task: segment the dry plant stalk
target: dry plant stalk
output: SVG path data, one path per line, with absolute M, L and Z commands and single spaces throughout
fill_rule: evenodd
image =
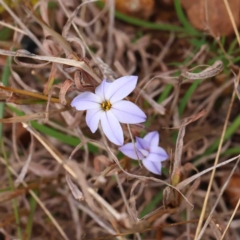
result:
M 205 79 L 210 78 L 217 75 L 218 74 L 223 70 L 224 66 L 222 61 L 218 60 L 212 65 L 213 66 L 208 67 L 204 70 L 198 73 L 193 73 L 186 71 L 187 72 L 182 72 L 180 76 L 183 77 L 193 80 L 200 79 Z
M 215 177 L 216 168 L 214 168 L 212 172 L 208 187 L 205 199 L 204 200 L 203 206 L 200 217 L 195 235 L 195 240 L 199 239 L 200 229 L 201 229 L 206 210 L 207 204 L 212 186 L 214 175 Z M 222 146 L 223 145 L 224 137 L 226 132 L 228 121 L 229 123 L 230 114 L 232 110 L 234 100 L 235 96 L 235 90 L 233 90 L 232 95 L 231 102 L 230 102 L 224 125 L 221 136 L 220 141 L 218 148 L 217 154 L 214 162 L 214 166 L 216 166 L 218 163 Z

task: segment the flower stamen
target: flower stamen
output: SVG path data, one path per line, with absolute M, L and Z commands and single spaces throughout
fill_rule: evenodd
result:
M 102 110 L 107 111 L 111 109 L 112 105 L 108 99 L 107 101 L 106 101 L 102 103 L 101 102 L 101 106 Z

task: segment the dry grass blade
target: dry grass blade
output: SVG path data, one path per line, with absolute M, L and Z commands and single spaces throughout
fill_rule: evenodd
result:
M 77 207 L 82 211 L 87 214 L 93 219 L 104 229 L 106 229 L 107 232 L 114 235 L 115 233 L 116 235 L 116 231 L 115 231 L 110 227 L 112 226 L 110 226 L 103 221 L 103 219 L 102 219 L 90 209 L 89 208 L 85 206 L 80 203 L 76 203 Z
M 176 189 L 181 190 L 196 179 L 214 169 L 221 167 L 230 163 L 237 160 L 238 159 L 240 155 L 236 156 L 221 163 L 219 163 L 211 167 L 196 174 L 186 179 L 179 183 L 176 187 Z
M 197 178 L 190 187 L 186 195 L 187 198 L 190 199 L 191 195 L 197 190 L 201 182 L 201 179 L 199 178 Z M 187 206 L 188 205 L 184 202 L 182 202 L 180 206 L 179 211 L 183 211 Z M 193 209 L 194 208 L 190 209 L 193 210 Z
M 227 232 L 234 217 L 239 208 L 240 204 L 240 199 L 239 199 L 232 214 L 231 218 L 230 218 L 228 223 L 220 239 L 221 240 L 223 240 L 226 234 L 226 232 Z
M 60 46 L 64 49 L 66 56 L 68 56 L 72 55 L 75 60 L 79 60 L 79 59 L 74 53 L 70 45 L 62 36 L 52 29 L 40 19 L 36 16 L 34 12 L 33 13 L 30 9 L 26 9 L 27 13 L 29 13 L 30 16 L 45 30 L 58 42 Z
M 82 193 L 78 188 L 72 181 L 70 177 L 67 175 L 66 176 L 66 181 L 69 187 L 69 188 L 71 191 L 75 199 L 80 201 L 84 200 L 83 194 Z
M 107 38 L 108 46 L 106 56 L 106 63 L 110 65 L 112 61 L 113 57 L 114 49 L 113 39 L 114 35 L 114 25 L 115 15 L 114 17 L 115 11 L 115 0 L 110 0 L 109 2 L 108 0 L 109 10 L 109 19 L 108 30 L 108 34 Z
M 92 188 L 88 187 L 86 180 L 83 176 L 83 174 L 79 167 L 77 166 L 75 162 L 71 162 L 65 163 L 64 159 L 65 159 L 57 149 L 45 138 L 38 133 L 28 125 L 24 123 L 23 122 L 23 126 L 40 141 L 41 144 L 45 147 L 58 163 L 60 163 L 67 172 L 76 180 L 77 180 L 82 189 L 84 196 L 85 199 L 89 206 L 97 212 L 98 212 L 97 208 L 96 208 L 90 195 L 92 196 L 113 215 L 116 220 L 119 220 L 126 216 L 124 215 L 126 214 L 120 214 L 113 208 L 101 197 L 95 192 Z
M 133 184 L 133 185 L 131 189 L 130 196 L 130 200 L 129 200 L 131 208 L 130 216 L 134 219 L 135 222 L 137 222 L 138 218 L 138 213 L 136 207 L 136 198 L 134 194 L 134 192 L 135 188 L 142 182 L 139 180 L 137 181 Z
M 81 69 L 86 72 L 94 79 L 99 83 L 101 82 L 101 81 L 98 76 L 94 73 L 84 61 L 79 61 L 71 59 L 62 58 L 49 56 L 44 56 L 36 55 L 26 51 L 23 52 L 19 51 L 15 52 L 6 50 L 0 49 L 0 55 L 10 56 L 17 57 L 24 57 L 28 58 L 33 59 L 44 61 L 57 63 L 67 65 Z
M 67 199 L 69 204 L 69 208 L 70 207 L 73 218 L 74 223 L 76 231 L 75 237 L 76 235 L 76 240 L 80 240 L 82 239 L 81 235 L 82 237 L 82 232 L 83 230 L 81 226 L 82 225 L 80 221 L 80 216 L 78 215 L 78 211 L 77 207 L 75 203 L 75 200 L 71 197 L 73 196 L 68 196 Z
M 17 23 L 28 36 L 32 38 L 39 48 L 45 52 L 45 50 L 42 45 L 41 43 L 35 35 L 27 28 L 19 18 L 3 0 L 0 0 L 0 4 L 5 8 L 12 17 L 12 18 L 16 20 Z
M 224 66 L 222 61 L 218 60 L 213 65 L 198 73 L 191 73 L 187 71 L 186 72 L 182 72 L 181 75 L 183 77 L 193 80 L 199 79 L 203 79 L 210 78 L 218 74 L 223 70 Z
M 76 179 L 77 179 L 77 176 L 75 172 L 64 162 L 64 158 L 59 152 L 51 143 L 51 142 L 47 140 L 47 139 L 40 135 L 40 134 L 27 124 L 26 123 L 22 123 L 24 128 L 28 131 L 44 146 L 50 153 L 58 163 L 63 165 L 64 169 L 73 177 Z
M 117 221 L 119 221 L 127 217 L 125 213 L 119 213 L 106 201 L 98 194 L 91 188 L 88 188 L 89 193 L 94 197 L 96 201 L 100 203 Z
M 178 136 L 176 144 L 176 148 L 174 158 L 173 166 L 171 176 L 171 183 L 175 186 L 179 183 L 181 176 L 181 161 L 182 157 L 183 143 L 183 139 L 185 135 L 187 119 L 184 119 L 182 122 L 182 124 L 179 130 Z
M 92 2 L 96 2 L 98 0 L 92 0 L 86 1 L 82 3 L 73 11 L 71 15 L 68 13 L 62 1 L 63 0 L 58 0 L 67 17 L 68 17 L 68 20 L 63 29 L 62 33 L 63 37 L 67 38 L 68 34 L 71 24 L 72 24 L 75 30 L 79 37 L 82 41 L 84 45 L 82 48 L 86 48 L 89 54 L 96 63 L 96 58 L 95 56 L 89 48 L 86 42 L 79 29 L 74 22 L 74 18 L 75 19 L 77 14 L 80 10 L 80 9 L 83 5 L 88 4 Z M 82 27 L 85 26 L 89 26 L 97 20 L 104 12 L 104 9 L 103 11 L 92 19 L 91 22 L 85 24 L 84 23 Z M 83 53 L 85 53 L 85 52 L 83 49 Z M 83 54 L 83 56 L 84 58 L 85 54 Z
M 142 95 L 149 103 L 155 110 L 157 112 L 162 115 L 166 114 L 165 113 L 165 108 L 161 105 L 163 104 L 159 104 L 150 97 L 145 91 L 141 90 L 140 91 L 140 95 Z
M 9 225 L 14 224 L 15 220 L 15 217 L 13 213 L 9 214 L 7 214 L 0 217 L 0 228 L 2 228 L 3 229 L 8 227 Z M 19 216 L 23 217 L 27 217 L 29 213 L 30 212 L 26 209 L 23 209 L 19 210 Z
M 230 8 L 229 4 L 227 0 L 223 0 L 227 10 L 229 17 L 231 21 L 231 23 L 233 27 L 234 31 L 238 41 L 239 47 L 240 45 L 240 36 L 235 22 L 234 18 L 232 14 L 232 12 Z
M 64 232 L 63 230 L 55 219 L 50 212 L 45 206 L 41 200 L 38 197 L 33 190 L 29 190 L 29 192 L 35 200 L 43 210 L 52 222 L 53 224 L 59 232 L 63 238 L 63 239 L 68 240 L 70 240 Z M 0 161 L 9 168 L 9 169 L 14 176 L 17 176 L 17 174 L 14 169 L 10 166 L 7 166 L 5 161 L 1 158 L 0 157 Z M 24 181 L 22 181 L 23 186 L 26 188 L 28 187 L 27 183 Z
M 215 203 L 213 207 L 212 207 L 210 212 L 204 224 L 204 225 L 199 233 L 197 240 L 203 239 L 202 238 L 203 234 L 212 218 L 212 216 L 217 206 L 217 203 L 218 205 L 220 198 L 221 200 L 222 195 L 226 188 L 229 183 L 229 182 L 235 171 L 238 166 L 239 162 L 240 162 L 240 158 L 239 157 L 237 161 L 234 166 L 234 167 L 231 171 L 231 172 L 228 177 L 221 189 L 221 190 Z
M 26 63 L 19 60 L 18 61 L 18 57 L 14 57 L 14 61 L 20 66 L 30 68 L 36 68 L 34 69 L 42 68 L 49 64 L 51 62 L 41 63 Z M 25 54 L 29 54 L 29 52 L 25 50 L 21 49 L 22 50 L 18 50 L 18 52 L 25 53 Z
M 31 161 L 34 153 L 35 145 L 34 137 L 31 134 L 31 142 L 28 156 L 26 161 L 22 169 L 15 182 L 15 185 L 16 187 L 20 185 L 23 181 L 26 175 Z
M 165 128 L 163 129 L 177 129 L 181 128 L 180 129 L 186 126 L 192 122 L 196 121 L 197 120 L 206 114 L 206 110 L 205 109 L 200 112 L 191 116 L 186 118 L 183 120 L 182 121 L 181 125 L 176 127 L 170 128 L 163 127 Z
M 53 110 L 48 113 L 44 112 L 42 112 L 31 114 L 24 116 L 19 116 L 8 118 L 0 119 L 0 123 L 13 123 L 22 122 L 26 122 L 34 120 L 41 120 L 45 119 L 47 114 L 51 116 L 57 113 L 60 113 L 69 110 L 69 108 L 64 108 L 57 110 Z
M 177 185 L 181 182 L 183 175 L 182 158 L 183 146 L 184 144 L 183 139 L 185 135 L 186 129 L 187 124 L 188 124 L 195 121 L 204 115 L 205 111 L 203 111 L 197 114 L 186 118 L 181 121 L 181 123 L 176 143 L 176 146 L 174 158 L 171 168 L 170 173 L 171 171 L 170 181 L 173 186 L 179 186 Z M 174 189 L 168 188 L 169 189 L 165 189 L 164 196 L 164 200 L 165 206 L 174 206 L 176 207 L 180 205 L 180 201 L 179 197 L 177 193 Z M 197 181 L 192 187 L 193 188 L 197 185 Z M 190 190 L 189 192 L 188 196 L 190 194 Z
M 32 92 L 24 90 L 12 88 L 8 87 L 0 86 L 0 89 L 2 89 L 6 91 L 19 94 L 31 97 L 38 99 L 42 99 L 47 101 L 48 100 L 48 96 L 46 96 L 42 94 L 34 92 Z M 60 103 L 60 100 L 56 98 L 50 98 L 50 101 L 54 103 Z M 70 104 L 70 100 L 68 100 L 67 103 Z
M 26 189 L 15 189 L 17 190 L 6 192 L 0 193 L 0 202 L 1 204 L 17 197 L 25 194 L 28 190 Z M 3 161 L 2 159 L 1 161 Z
M 20 29 L 9 24 L 2 21 L 0 21 L 0 25 L 4 26 L 15 31 L 25 35 L 26 35 L 28 34 L 24 31 Z
M 238 76 L 235 76 L 234 81 L 234 85 L 236 94 L 239 100 L 240 100 L 239 86 L 240 78 L 240 72 L 239 70 Z
M 221 232 L 217 226 L 214 221 L 210 221 L 209 225 L 211 229 L 211 230 L 215 236 L 216 239 L 219 240 L 220 240 L 221 236 Z
M 213 179 L 215 174 L 216 168 L 214 168 L 212 172 L 208 187 L 205 199 L 204 200 L 204 201 L 198 225 L 195 235 L 195 239 L 199 239 L 198 238 L 202 224 L 204 218 L 208 200 L 212 186 Z M 220 154 L 222 148 L 224 137 L 226 132 L 227 126 L 232 108 L 235 96 L 235 91 L 232 92 L 231 102 L 230 102 L 227 114 L 222 132 L 220 142 L 218 148 L 217 154 L 214 162 L 214 166 L 216 166 L 217 165 L 219 160 Z
M 124 202 L 126 208 L 129 215 L 131 215 L 131 211 L 132 212 L 130 208 L 129 204 L 127 200 L 126 195 L 123 188 L 122 184 L 117 173 L 115 175 L 116 181 L 117 179 L 118 186 L 120 190 L 122 198 Z

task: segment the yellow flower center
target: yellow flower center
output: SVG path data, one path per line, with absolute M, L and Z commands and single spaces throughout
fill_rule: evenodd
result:
M 111 109 L 112 105 L 110 102 L 111 101 L 106 100 L 108 101 L 106 101 L 102 103 L 101 102 L 101 106 L 102 110 L 107 111 Z

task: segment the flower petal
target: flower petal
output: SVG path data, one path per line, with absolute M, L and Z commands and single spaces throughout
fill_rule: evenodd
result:
M 149 132 L 143 139 L 150 143 L 150 146 L 158 146 L 159 142 L 159 133 L 156 131 L 152 131 L 154 132 Z
M 99 122 L 99 121 L 101 117 L 104 112 L 100 109 L 89 109 L 87 112 L 86 116 L 86 120 L 87 124 L 93 134 L 96 130 L 97 130 Z
M 153 162 L 145 160 L 142 161 L 142 162 L 145 168 L 149 169 L 147 170 L 155 174 L 161 175 L 162 169 L 162 165 L 160 161 L 158 162 Z
M 161 162 L 167 160 L 168 156 L 164 149 L 163 149 L 159 147 L 154 147 L 157 148 L 162 149 L 162 150 L 158 152 L 157 151 L 153 152 L 155 151 L 152 152 L 153 148 L 152 150 L 153 147 L 150 148 L 150 153 L 148 155 L 145 159 L 147 161 L 155 162 L 159 162 L 159 161 Z
M 135 143 L 135 148 L 133 143 L 128 143 L 118 149 L 125 155 L 132 159 L 137 160 L 142 160 L 144 157 L 138 150 Z
M 144 149 L 139 149 L 138 148 L 139 152 L 141 152 L 144 157 L 144 158 L 148 156 L 149 155 L 149 151 Z
M 150 145 L 149 144 L 148 142 L 141 138 L 137 137 L 136 138 L 136 147 L 139 149 L 149 150 Z
M 115 102 L 112 106 L 111 110 L 113 113 L 121 123 L 133 124 L 138 123 L 145 122 L 146 120 L 146 116 L 144 112 L 136 105 L 133 103 L 129 101 L 122 100 L 122 101 Z
M 106 100 L 105 95 L 105 94 L 107 90 L 111 84 L 112 83 L 110 83 L 106 81 L 108 80 L 104 79 L 101 84 L 97 87 L 96 87 L 95 91 L 96 95 L 97 95 L 102 99 L 100 100 L 104 101 Z
M 100 109 L 100 105 L 101 101 L 100 96 L 99 98 L 96 94 L 89 92 L 85 92 L 80 94 L 72 100 L 71 105 L 71 106 L 76 108 L 76 109 L 80 111 L 83 110 L 98 108 Z
M 119 78 L 110 84 L 110 85 L 105 94 L 106 99 L 110 101 L 112 104 L 120 100 L 121 100 L 127 96 L 135 89 L 137 82 L 138 77 L 136 76 L 125 76 L 120 78 Z
M 158 155 L 158 157 L 160 161 L 164 161 L 169 157 L 166 151 L 162 148 L 158 146 L 150 146 L 150 154 L 154 154 Z
M 121 126 L 119 122 L 112 112 L 110 111 L 106 111 L 101 117 L 101 123 L 103 130 L 104 133 L 110 141 L 117 145 L 123 145 L 123 131 Z

